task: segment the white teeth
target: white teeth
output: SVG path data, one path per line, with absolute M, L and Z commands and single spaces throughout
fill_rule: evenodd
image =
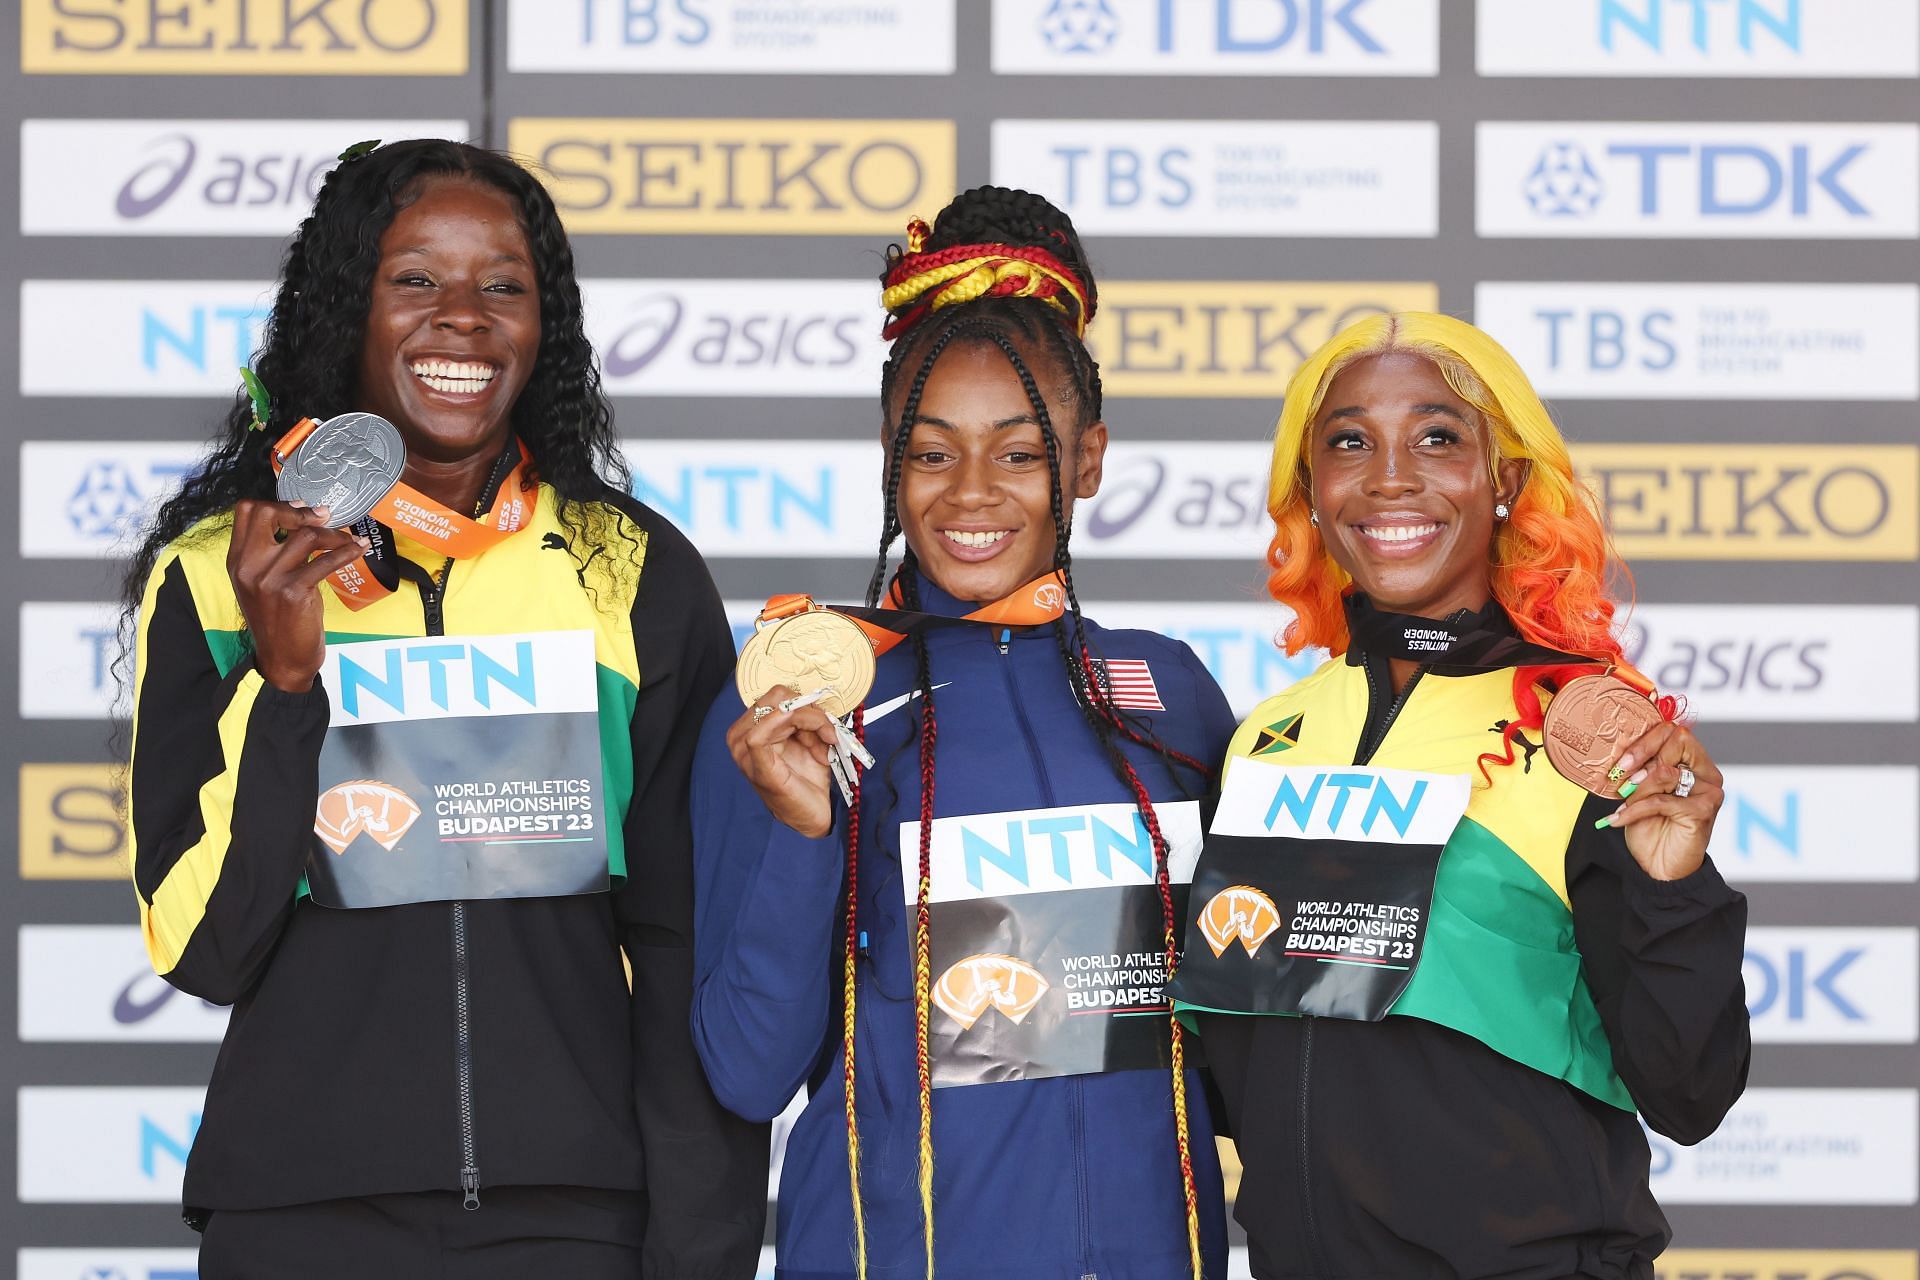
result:
M 1436 523 L 1418 525 L 1368 526 L 1359 527 L 1359 531 L 1365 536 L 1374 540 L 1391 543 L 1408 541 L 1427 536 L 1438 532 L 1441 526 Z
M 980 548 L 992 545 L 1007 536 L 1009 531 L 1005 530 L 983 531 L 950 530 L 942 531 L 946 537 L 963 546 L 974 548 Z
M 435 360 L 419 360 L 409 366 L 411 372 L 435 390 L 451 393 L 474 393 L 485 389 L 495 375 L 495 367 L 483 362 Z

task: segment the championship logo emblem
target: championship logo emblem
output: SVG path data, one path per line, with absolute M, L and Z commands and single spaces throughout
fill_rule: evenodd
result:
M 362 778 L 337 784 L 319 796 L 314 827 L 315 833 L 338 856 L 363 833 L 391 852 L 421 815 L 420 807 L 405 792 L 385 782 Z
M 1021 1023 L 1051 987 L 1039 971 L 1022 959 L 1000 954 L 977 954 L 958 961 L 942 974 L 932 989 L 932 1001 L 965 1029 L 969 1029 L 991 1008 L 997 1008 L 1014 1023 Z
M 1063 587 L 1054 581 L 1046 581 L 1036 588 L 1032 598 L 1033 605 L 1037 608 L 1049 612 L 1062 609 L 1065 603 L 1065 593 Z
M 1251 957 L 1256 955 L 1266 939 L 1281 928 L 1281 917 L 1272 899 L 1259 889 L 1244 885 L 1235 885 L 1222 890 L 1207 903 L 1198 920 L 1202 934 L 1217 958 L 1237 940 Z

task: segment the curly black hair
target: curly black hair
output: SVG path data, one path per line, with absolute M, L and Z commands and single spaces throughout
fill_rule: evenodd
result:
M 269 446 L 302 417 L 324 418 L 355 408 L 355 386 L 381 239 L 398 212 L 416 199 L 425 181 L 446 178 L 482 183 L 513 199 L 535 263 L 540 304 L 541 338 L 535 365 L 511 413 L 512 426 L 530 452 L 539 476 L 558 496 L 560 517 L 578 545 L 603 541 L 609 516 L 597 503 L 612 485 L 626 492 L 629 478 L 587 335 L 571 247 L 552 199 L 536 178 L 506 155 L 461 142 L 424 138 L 391 143 L 339 164 L 328 177 L 287 250 L 271 315 L 252 366 L 274 400 L 265 431 L 252 429 L 252 404 L 238 393 L 201 465 L 159 509 L 128 565 L 122 588 L 123 624 L 139 606 L 148 577 L 165 549 L 205 518 L 231 509 L 240 499 L 275 497 Z

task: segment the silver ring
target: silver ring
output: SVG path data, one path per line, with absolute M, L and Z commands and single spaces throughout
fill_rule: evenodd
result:
M 752 723 L 757 724 L 774 712 L 774 708 L 767 705 L 757 705 L 753 708 Z
M 1672 794 L 1678 798 L 1685 798 L 1689 796 L 1696 780 L 1694 773 L 1687 767 L 1683 765 L 1678 767 L 1678 782 Z

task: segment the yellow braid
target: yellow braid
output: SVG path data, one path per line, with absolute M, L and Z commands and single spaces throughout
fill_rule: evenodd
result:
M 918 1184 L 923 1214 L 927 1280 L 934 1278 L 933 1157 L 930 1069 L 930 943 L 927 912 L 930 895 L 930 878 L 923 874 L 918 884 L 914 974 L 916 1030 L 919 1070 L 919 1099 Z
M 1190 1263 L 1194 1280 L 1204 1280 L 1197 1204 L 1187 1195 L 1191 1190 L 1191 1139 L 1184 1071 L 1183 1033 L 1177 1018 L 1171 1018 L 1170 1054 L 1173 1077 L 1173 1094 L 1177 1145 L 1183 1177 L 1182 1197 L 1190 1252 Z
M 843 1056 L 844 1102 L 847 1132 L 848 1165 L 856 1250 L 856 1275 L 859 1280 L 866 1280 L 867 1257 L 860 1175 L 861 1162 L 855 1090 L 856 998 L 857 957 L 852 949 L 848 949 L 844 958 L 843 997 Z
M 985 255 L 951 263 L 920 273 L 883 290 L 882 307 L 893 312 L 940 285 L 952 281 L 959 282 L 930 299 L 929 307 L 934 311 L 978 298 L 1003 281 L 1023 278 L 1026 284 L 1009 296 L 1030 297 L 1038 289 L 1041 278 L 1052 280 L 1078 300 L 1081 287 L 1071 277 L 1035 262 Z M 1074 314 L 1059 296 L 1038 299 L 1064 314 Z

